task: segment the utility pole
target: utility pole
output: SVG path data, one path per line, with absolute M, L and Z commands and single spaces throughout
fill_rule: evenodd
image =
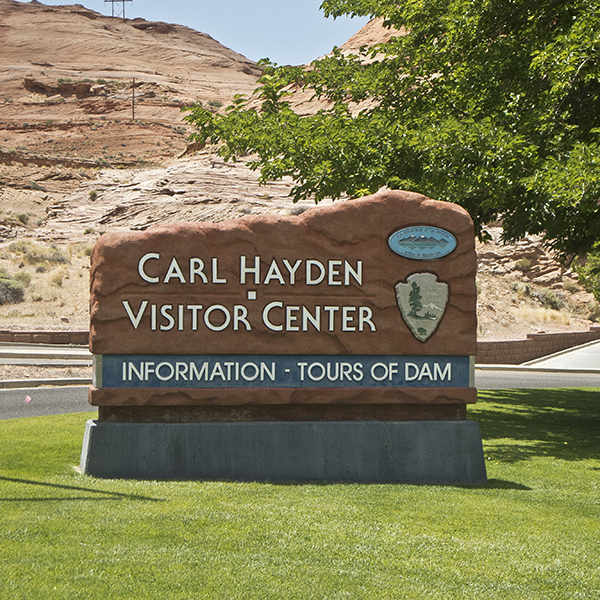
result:
M 132 91 L 132 121 L 135 121 L 135 78 L 133 78 Z
M 112 5 L 112 17 L 120 17 L 125 18 L 125 2 L 132 2 L 132 0 L 104 0 L 104 2 L 110 2 Z M 121 4 L 122 6 L 122 10 L 121 12 L 115 11 L 115 4 Z

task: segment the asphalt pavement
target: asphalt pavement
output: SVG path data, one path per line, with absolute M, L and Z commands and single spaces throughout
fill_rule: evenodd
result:
M 0 389 L 0 420 L 18 418 L 91 411 L 95 409 L 88 402 L 88 386 L 67 386 L 69 387 Z
M 477 365 L 475 369 L 475 387 L 482 390 L 493 389 L 556 388 L 578 388 L 587 387 L 600 388 L 600 341 L 587 344 L 518 366 L 504 365 Z M 71 385 L 57 386 L 61 381 L 45 382 L 55 387 L 32 387 L 36 385 L 44 385 L 44 381 L 10 382 L 11 387 L 7 389 L 0 389 L 0 420 L 26 417 L 79 412 L 88 412 L 95 409 L 87 403 L 88 385 Z M 85 348 L 67 348 L 26 348 L 22 350 L 15 347 L 6 349 L 3 343 L 0 349 L 0 360 L 37 360 L 39 364 L 44 361 L 90 361 L 91 356 Z M 37 353 L 34 359 L 31 352 Z
M 577 372 L 562 370 L 536 369 L 535 367 L 523 368 L 500 365 L 488 366 L 482 365 L 475 368 L 475 387 L 482 390 L 491 389 L 515 389 L 538 388 L 578 388 L 587 387 L 600 388 L 600 370 L 593 372 Z
M 539 368 L 547 368 L 565 370 L 595 370 L 600 371 L 600 341 L 594 341 L 547 356 L 524 363 L 524 366 Z
M 0 420 L 26 417 L 91 411 L 96 409 L 87 403 L 88 386 L 77 386 L 0 389 Z M 547 388 L 578 388 L 587 387 L 600 388 L 600 372 L 586 373 L 552 372 L 521 368 L 496 366 L 475 368 L 475 386 L 480 390 L 503 389 Z

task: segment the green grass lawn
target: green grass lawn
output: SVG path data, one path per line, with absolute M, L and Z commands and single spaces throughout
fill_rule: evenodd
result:
M 486 487 L 332 484 L 287 485 L 219 482 L 173 482 L 100 480 L 76 473 L 72 467 L 78 463 L 85 421 L 92 413 L 0 421 L 0 599 L 57 599 L 326 598 L 330 599 L 363 598 L 517 599 L 600 598 L 600 390 L 523 390 L 480 393 L 480 401 L 468 414 L 481 423 L 489 480 Z

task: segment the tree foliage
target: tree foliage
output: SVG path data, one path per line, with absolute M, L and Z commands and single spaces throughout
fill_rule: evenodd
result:
M 588 292 L 593 293 L 596 300 L 600 302 L 600 242 L 595 244 L 593 249 L 577 268 L 579 276 L 579 280 Z
M 600 237 L 600 149 L 598 145 L 600 110 L 600 12 L 594 0 L 336 0 L 325 0 L 321 6 L 326 16 L 356 15 L 384 17 L 384 25 L 401 31 L 385 43 L 363 48 L 355 55 L 345 55 L 336 48 L 330 56 L 314 61 L 309 68 L 276 66 L 267 60 L 254 105 L 239 95 L 224 114 L 216 114 L 194 105 L 185 119 L 198 127 L 197 141 L 221 142 L 220 153 L 227 159 L 255 153 L 251 166 L 260 169 L 262 182 L 290 176 L 296 181 L 291 193 L 296 200 L 314 195 L 317 201 L 327 197 L 358 196 L 377 191 L 382 186 L 406 189 L 462 205 L 471 214 L 479 233 L 483 224 L 502 217 L 505 239 L 514 240 L 528 233 L 544 233 L 549 244 L 563 255 L 588 252 Z M 310 90 L 316 99 L 328 101 L 327 108 L 307 117 L 294 113 L 289 100 L 293 90 Z

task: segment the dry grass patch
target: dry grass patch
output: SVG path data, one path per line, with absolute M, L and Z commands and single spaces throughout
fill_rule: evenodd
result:
M 552 309 L 542 308 L 520 307 L 516 308 L 511 308 L 510 312 L 515 319 L 528 323 L 532 325 L 552 323 L 564 325 L 570 325 L 571 321 L 570 315 L 566 312 Z
M 89 324 L 89 256 L 93 243 L 70 244 L 66 245 L 46 244 L 29 240 L 18 240 L 5 245 L 0 250 L 0 269 L 9 277 L 23 287 L 22 302 L 0 305 L 0 328 L 35 328 L 39 329 L 58 328 L 86 328 Z
M 69 255 L 54 244 L 47 245 L 27 240 L 21 240 L 10 243 L 3 255 L 13 259 L 21 268 L 26 265 L 31 266 L 35 266 L 36 270 L 41 267 L 40 272 L 47 270 L 50 266 L 60 264 L 67 264 L 70 262 Z

